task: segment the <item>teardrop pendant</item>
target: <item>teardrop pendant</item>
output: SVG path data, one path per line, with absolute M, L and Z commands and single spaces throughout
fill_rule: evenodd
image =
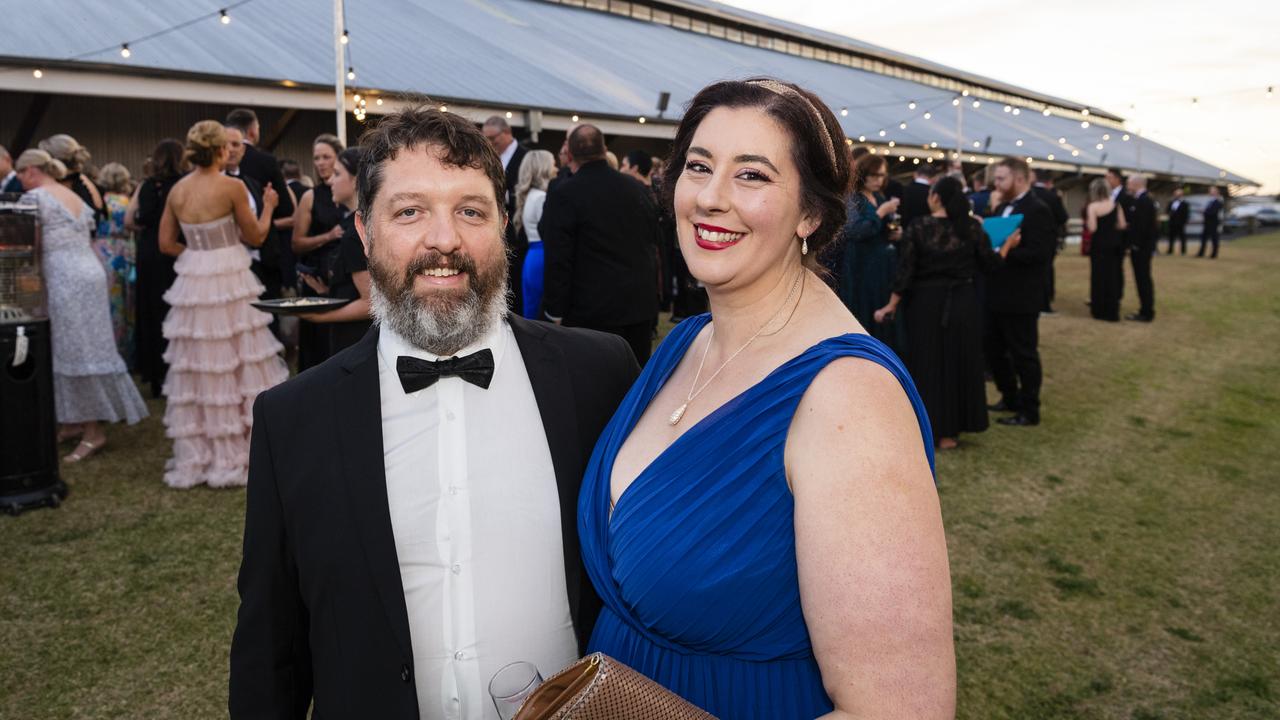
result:
M 681 420 L 685 413 L 688 406 L 687 402 L 676 409 L 670 416 L 668 421 L 669 425 L 674 426 Z

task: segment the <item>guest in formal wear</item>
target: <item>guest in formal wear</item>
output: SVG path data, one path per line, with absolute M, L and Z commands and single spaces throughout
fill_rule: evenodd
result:
M 179 140 L 168 138 L 158 143 L 151 156 L 151 175 L 144 179 L 139 188 L 132 222 L 138 229 L 136 240 L 137 265 L 135 350 L 136 368 L 143 382 L 149 386 L 151 397 L 159 398 L 169 368 L 163 357 L 168 345 L 162 331 L 162 323 L 170 308 L 163 296 L 175 281 L 174 258 L 161 252 L 159 246 L 159 226 L 168 195 L 174 184 L 188 171 L 183 144 Z
M 912 182 L 904 187 L 900 206 L 897 211 L 901 227 L 905 230 L 918 218 L 928 217 L 930 213 L 928 198 L 932 184 L 941 172 L 942 164 L 930 160 L 916 166 Z
M 8 150 L 4 147 L 0 145 L 0 193 L 23 193 L 22 183 L 13 167 L 12 157 Z
M 235 178 L 243 183 L 248 194 L 251 211 L 257 216 L 264 214 L 268 209 L 264 203 L 264 189 L 271 186 L 261 184 L 254 178 L 241 171 L 241 164 L 249 148 L 240 129 L 228 124 L 225 129 L 228 151 L 223 170 L 225 174 Z M 268 228 L 267 237 L 262 244 L 247 248 L 252 261 L 251 270 L 265 289 L 260 297 L 264 299 L 276 299 L 282 297 L 282 289 L 278 267 L 278 239 L 274 221 Z M 278 317 L 271 316 L 270 331 L 279 339 L 283 339 Z M 275 250 L 277 259 L 268 261 L 267 249 L 269 242 Z
M 296 288 L 298 281 L 296 270 L 297 258 L 292 248 L 293 226 L 294 218 L 290 217 L 287 222 L 287 227 L 277 226 L 276 231 L 279 242 L 282 289 Z M 281 171 L 290 192 L 300 203 L 302 196 L 311 188 L 304 182 L 300 164 L 294 159 L 280 159 Z M 295 216 L 297 211 L 295 204 Z
M 358 201 L 356 184 L 362 153 L 359 148 L 348 148 L 341 153 L 331 172 L 329 179 L 333 200 L 348 212 L 338 224 L 345 232 L 339 241 L 340 251 L 324 279 L 304 275 L 305 280 L 321 296 L 351 301 L 346 305 L 331 312 L 303 314 L 302 321 L 321 324 L 328 337 L 328 357 L 360 342 L 371 326 L 370 285 L 367 261 L 363 245 L 356 230 L 354 211 Z
M 673 284 L 670 274 L 672 262 L 671 256 L 675 249 L 675 231 L 674 224 L 664 217 L 659 207 L 658 196 L 652 180 L 653 165 L 651 156 L 641 150 L 633 150 L 622 158 L 619 172 L 634 178 L 650 191 L 658 217 L 660 239 L 654 250 L 658 293 L 659 310 L 665 312 L 671 308 L 673 297 Z
M 302 195 L 293 219 L 292 249 L 298 260 L 296 267 L 299 294 L 305 297 L 313 297 L 318 294 L 305 280 L 306 276 L 322 279 L 340 254 L 340 240 L 344 233 L 339 223 L 347 212 L 333 201 L 332 190 L 328 183 L 338 158 L 344 147 L 336 136 L 322 133 L 313 143 L 313 163 L 317 181 L 314 187 Z M 322 362 L 328 357 L 328 339 L 322 328 L 311 324 L 303 324 L 299 326 L 297 368 L 301 372 Z
M 95 222 L 102 219 L 105 214 L 105 207 L 101 192 L 91 178 L 84 173 L 91 159 L 91 153 L 73 137 L 67 134 L 56 134 L 39 142 L 37 146 L 64 164 L 67 171 L 61 182 L 75 193 L 94 212 Z
M 506 191 L 503 200 L 508 218 L 517 218 L 515 193 L 521 166 L 527 150 L 514 139 L 510 125 L 502 116 L 495 115 L 488 118 L 482 126 L 482 131 L 501 159 L 506 179 Z M 510 222 L 504 230 L 509 253 L 509 271 L 511 294 L 509 298 L 510 308 L 513 313 L 520 313 L 524 310 L 523 272 L 525 257 L 528 250 L 528 238 L 514 222 Z
M 1190 205 L 1185 201 L 1182 187 L 1176 187 L 1173 192 L 1168 211 L 1168 240 L 1169 244 L 1167 254 L 1173 255 L 1175 244 L 1180 242 L 1180 255 L 1186 255 L 1187 241 L 1186 228 L 1190 215 Z
M 533 150 L 523 158 L 515 191 L 515 214 L 512 219 L 517 231 L 526 234 L 528 246 L 522 271 L 523 305 L 522 312 L 524 317 L 531 319 L 543 319 L 541 308 L 545 259 L 541 237 L 538 231 L 549 184 L 556 174 L 555 158 L 548 150 Z
M 1017 230 L 994 252 L 979 220 L 971 214 L 971 205 L 960 180 L 947 176 L 935 182 L 927 199 L 932 214 L 907 228 L 899 247 L 899 264 L 890 301 L 875 314 L 877 323 L 896 313 L 901 302 L 907 326 L 911 328 L 913 341 L 904 360 L 928 412 L 935 445 L 941 449 L 954 449 L 961 432 L 984 432 L 989 425 L 985 391 L 981 325 L 982 310 L 974 284 L 981 273 L 998 268 L 1021 239 Z
M 989 169 L 985 168 L 976 172 L 970 177 L 971 190 L 969 197 L 973 213 L 980 217 L 987 215 L 991 193 L 989 187 L 990 183 L 988 177 Z
M 225 125 L 239 129 L 243 136 L 244 152 L 240 165 L 243 175 L 254 180 L 261 188 L 272 187 L 279 199 L 273 215 L 271 230 L 256 254 L 261 269 L 255 271 L 265 288 L 263 298 L 278 298 L 282 296 L 283 282 L 282 258 L 278 231 L 291 228 L 296 202 L 284 178 L 277 159 L 269 152 L 259 147 L 260 139 L 260 122 L 252 109 L 238 108 L 228 113 Z
M 104 209 L 94 234 L 93 247 L 108 276 L 108 292 L 113 330 L 119 353 L 131 370 L 135 367 L 133 352 L 134 319 L 136 315 L 136 248 L 132 230 L 126 222 L 130 200 L 134 190 L 130 173 L 123 164 L 111 162 L 99 169 L 95 182 L 102 194 Z
M 46 286 L 53 352 L 54 410 L 59 424 L 59 442 L 79 438 L 79 445 L 64 459 L 68 462 L 81 462 L 103 448 L 107 440 L 102 422 L 137 423 L 149 414 L 114 343 L 107 292 L 107 279 L 89 242 L 94 225 L 94 212 L 79 196 L 60 182 L 69 171 L 45 151 L 32 149 L 21 153 L 16 163 L 16 172 L 26 191 L 22 201 L 37 205 L 42 231 L 40 263 Z
M 1155 316 L 1155 295 L 1151 261 L 1158 251 L 1157 247 L 1159 231 L 1157 206 L 1147 191 L 1147 177 L 1142 174 L 1133 174 L 1127 180 L 1124 210 L 1127 222 L 1127 230 L 1124 234 L 1128 248 L 1140 305 L 1138 312 L 1125 316 L 1126 321 L 1152 322 Z
M 701 90 L 684 113 L 663 185 L 691 271 L 707 286 L 712 313 L 685 320 L 668 335 L 606 429 L 585 475 L 578 514 L 586 567 L 605 604 L 589 648 L 618 659 L 719 718 L 911 717 L 950 718 L 954 714 L 955 678 L 949 578 L 943 528 L 931 471 L 932 446 L 929 422 L 908 373 L 890 350 L 870 337 L 816 273 L 816 255 L 843 226 L 849 169 L 839 122 L 816 95 L 777 80 L 719 82 Z
M 173 456 L 165 465 L 164 482 L 174 488 L 243 486 L 247 480 L 251 412 L 258 393 L 286 379 L 288 371 L 279 355 L 283 348 L 267 329 L 272 317 L 249 305 L 265 290 L 251 270 L 252 261 L 245 246 L 260 247 L 269 232 L 278 196 L 270 185 L 262 189 L 262 206 L 255 212 L 244 182 L 223 173 L 231 151 L 226 130 L 214 120 L 198 121 L 187 133 L 186 156 L 195 169 L 172 186 L 160 223 L 159 250 L 175 258 L 176 281 L 163 297 L 171 307 L 162 327 L 168 346 L 165 356 L 170 368 L 163 390 L 167 400 L 164 422 L 167 436 L 173 440 Z
M 521 659 L 550 674 L 579 656 L 600 608 L 580 558 L 576 519 L 577 495 L 593 443 L 639 371 L 627 345 L 616 337 L 507 315 L 504 174 L 498 154 L 468 119 L 426 107 L 390 113 L 363 137 L 356 227 L 367 249 L 376 326 L 361 342 L 262 396 L 256 405 L 237 625 L 230 652 L 230 718 L 281 716 L 341 718 L 496 720 L 486 684 L 499 668 Z
M 904 329 L 900 318 L 889 318 L 883 323 L 875 323 L 874 313 L 888 301 L 897 265 L 897 257 L 893 244 L 901 238 L 901 228 L 890 229 L 888 219 L 898 210 L 901 200 L 886 199 L 879 193 L 887 176 L 887 161 L 882 155 L 867 154 L 858 160 L 852 170 L 852 190 L 847 207 L 847 219 L 839 238 L 842 259 L 837 286 L 838 295 L 869 334 L 900 353 L 905 350 Z
M 1088 185 L 1089 201 L 1085 209 L 1085 230 L 1090 235 L 1090 313 L 1094 319 L 1115 322 L 1120 320 L 1120 289 L 1123 283 L 1123 261 L 1125 254 L 1124 231 L 1128 228 L 1124 210 L 1111 196 L 1111 192 L 1103 178 L 1096 178 Z
M 992 215 L 1005 217 L 1015 214 L 1023 215 L 1020 227 L 1021 243 L 1007 255 L 1005 264 L 986 275 L 986 298 L 987 310 L 983 328 L 985 359 L 1002 398 L 992 409 L 1011 412 L 1015 415 L 997 419 L 997 423 L 1013 426 L 1032 426 L 1040 423 L 1040 390 L 1042 382 L 1042 368 L 1038 346 L 1038 322 L 1043 304 L 1047 274 L 1045 268 L 1055 251 L 1056 235 L 1052 213 L 1031 191 L 1030 171 L 1024 158 L 1008 157 L 996 164 L 994 183 L 1001 200 Z
M 538 228 L 544 244 L 545 262 L 543 308 L 546 318 L 567 326 L 591 328 L 619 335 L 626 339 L 642 366 L 649 357 L 657 314 L 657 293 L 654 249 L 659 240 L 657 213 L 648 190 L 637 181 L 610 168 L 605 161 L 605 138 L 597 127 L 583 124 L 576 127 L 568 136 L 568 158 L 573 174 L 549 191 Z
M 1199 251 L 1196 257 L 1204 257 L 1207 243 L 1212 243 L 1212 249 L 1211 258 L 1217 258 L 1219 249 L 1219 239 L 1221 215 L 1224 207 L 1219 189 L 1214 186 L 1209 188 L 1210 199 L 1203 212 L 1203 220 Z
M 1045 298 L 1041 312 L 1047 315 L 1056 315 L 1052 305 L 1055 297 L 1055 278 L 1054 261 L 1059 250 L 1064 246 L 1069 216 L 1061 196 L 1053 186 L 1053 180 L 1046 170 L 1033 170 L 1033 180 L 1032 191 L 1050 210 L 1054 224 L 1055 234 L 1055 244 L 1046 275 Z

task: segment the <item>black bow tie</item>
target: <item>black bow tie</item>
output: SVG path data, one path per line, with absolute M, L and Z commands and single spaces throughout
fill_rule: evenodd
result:
M 409 356 L 399 356 L 397 360 L 397 372 L 406 395 L 431 386 L 442 377 L 455 376 L 486 390 L 490 384 L 494 370 L 494 361 L 492 353 L 489 349 L 484 349 L 461 358 L 454 357 L 436 361 L 431 361 Z

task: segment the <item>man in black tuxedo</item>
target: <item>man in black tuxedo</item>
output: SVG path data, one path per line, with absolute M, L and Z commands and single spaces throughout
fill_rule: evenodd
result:
M 279 288 L 283 285 L 284 279 L 282 256 L 278 231 L 291 229 L 296 200 L 285 181 L 277 159 L 271 154 L 256 147 L 260 139 L 260 126 L 257 116 L 251 109 L 241 108 L 230 111 L 224 125 L 239 129 L 244 138 L 244 156 L 240 163 L 241 174 L 256 181 L 260 187 L 271 185 L 279 196 L 279 203 L 273 214 L 272 232 L 268 236 L 260 250 L 262 265 L 272 277 L 271 283 L 263 278 L 264 285 L 268 285 L 268 293 L 263 297 L 279 297 Z
M 527 150 L 514 139 L 509 123 L 503 117 L 495 115 L 488 118 L 482 126 L 482 132 L 498 154 L 503 165 L 506 179 L 506 193 L 503 201 L 509 218 L 514 218 L 516 199 L 516 189 L 521 165 Z M 528 238 L 522 230 L 517 230 L 513 221 L 506 225 L 505 237 L 509 253 L 509 274 L 511 287 L 510 308 L 513 313 L 519 314 L 523 310 L 522 289 L 522 271 L 528 248 Z
M 13 163 L 12 158 L 8 150 L 4 147 L 0 145 L 0 193 L 22 193 L 24 190 L 22 184 L 13 168 Z
M 1212 251 L 1211 258 L 1217 258 L 1219 249 L 1219 232 L 1220 217 L 1224 206 L 1221 197 L 1219 189 L 1215 186 L 1209 188 L 1210 200 L 1203 212 L 1203 220 L 1200 247 L 1197 257 L 1204 257 L 1207 243 L 1212 242 Z
M 999 162 L 994 171 L 994 186 L 1002 201 L 993 211 L 994 216 L 1022 215 L 1020 244 L 1010 252 L 1002 265 L 987 276 L 986 285 L 987 314 L 984 329 L 984 345 L 986 360 L 1002 399 L 993 409 L 1014 412 L 1014 416 L 997 419 L 998 423 L 1014 426 L 1038 425 L 1040 421 L 1040 390 L 1042 382 L 1042 369 L 1038 348 L 1038 322 L 1044 298 L 1047 266 L 1054 252 L 1056 239 L 1052 214 L 1047 206 L 1032 193 L 1030 173 L 1025 161 L 1019 158 L 1009 157 Z
M 931 188 L 941 169 L 941 164 L 930 160 L 918 166 L 912 182 L 903 188 L 901 196 L 901 201 L 898 211 L 901 227 L 905 230 L 915 219 L 928 216 L 931 212 L 928 205 L 928 198 Z
M 1127 320 L 1149 322 L 1154 319 L 1154 284 L 1152 274 L 1152 257 L 1156 252 L 1158 239 L 1157 208 L 1147 189 L 1147 180 L 1144 175 L 1134 174 L 1129 177 L 1127 183 L 1125 214 L 1128 225 L 1125 236 L 1130 252 L 1130 258 L 1140 303 L 1139 312 L 1125 316 Z
M 245 184 L 249 195 L 251 207 L 255 215 L 260 215 L 263 207 L 263 185 L 243 172 L 243 160 L 248 146 L 244 143 L 243 134 L 237 127 L 225 126 L 228 148 L 228 158 L 223 172 L 238 179 Z M 263 299 L 273 299 L 281 297 L 282 281 L 279 271 L 267 263 L 265 249 L 269 245 L 278 249 L 280 243 L 276 237 L 277 230 L 273 227 L 269 228 L 267 237 L 260 248 L 248 249 L 252 259 L 251 270 L 264 286 Z M 278 316 L 272 316 L 271 329 L 276 335 L 280 335 Z
M 1069 217 L 1062 198 L 1052 186 L 1052 182 L 1045 171 L 1033 171 L 1034 182 L 1031 191 L 1049 208 L 1054 222 L 1055 232 L 1054 253 L 1051 257 L 1046 276 L 1046 291 L 1042 312 L 1052 315 L 1054 312 L 1052 306 L 1055 295 L 1055 281 L 1054 260 L 1058 251 L 1062 248 L 1066 235 L 1066 228 Z
M 1188 223 L 1190 214 L 1190 206 L 1184 199 L 1183 189 L 1179 187 L 1174 189 L 1168 212 L 1168 235 L 1169 245 L 1167 254 L 1173 254 L 1175 243 L 1180 241 L 1180 254 L 1185 255 L 1187 247 L 1186 227 Z
M 548 319 L 568 326 L 585 327 L 620 335 L 628 341 L 641 365 L 648 361 L 657 314 L 658 296 L 654 252 L 660 238 L 656 209 L 649 190 L 638 181 L 608 167 L 604 137 L 594 125 L 579 125 L 568 135 L 567 150 L 572 176 L 561 181 L 548 194 L 538 226 L 545 250 L 545 278 L 543 308 Z
M 238 620 L 230 653 L 230 715 L 233 719 L 290 717 L 359 718 L 482 717 L 492 712 L 486 683 L 499 668 L 518 659 L 532 662 L 548 674 L 580 656 L 600 607 L 580 557 L 576 520 L 580 482 L 597 437 L 639 372 L 628 346 L 615 336 L 521 319 L 506 312 L 504 173 L 497 154 L 470 121 L 429 107 L 388 114 L 364 140 L 356 224 L 368 256 L 376 325 L 363 340 L 307 372 L 260 395 L 255 403 Z

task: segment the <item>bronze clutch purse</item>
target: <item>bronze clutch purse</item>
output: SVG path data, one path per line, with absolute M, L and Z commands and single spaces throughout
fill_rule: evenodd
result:
M 547 680 L 525 700 L 515 715 L 515 720 L 716 720 L 712 715 L 698 708 L 631 668 L 601 653 L 594 653 L 572 664 Z

